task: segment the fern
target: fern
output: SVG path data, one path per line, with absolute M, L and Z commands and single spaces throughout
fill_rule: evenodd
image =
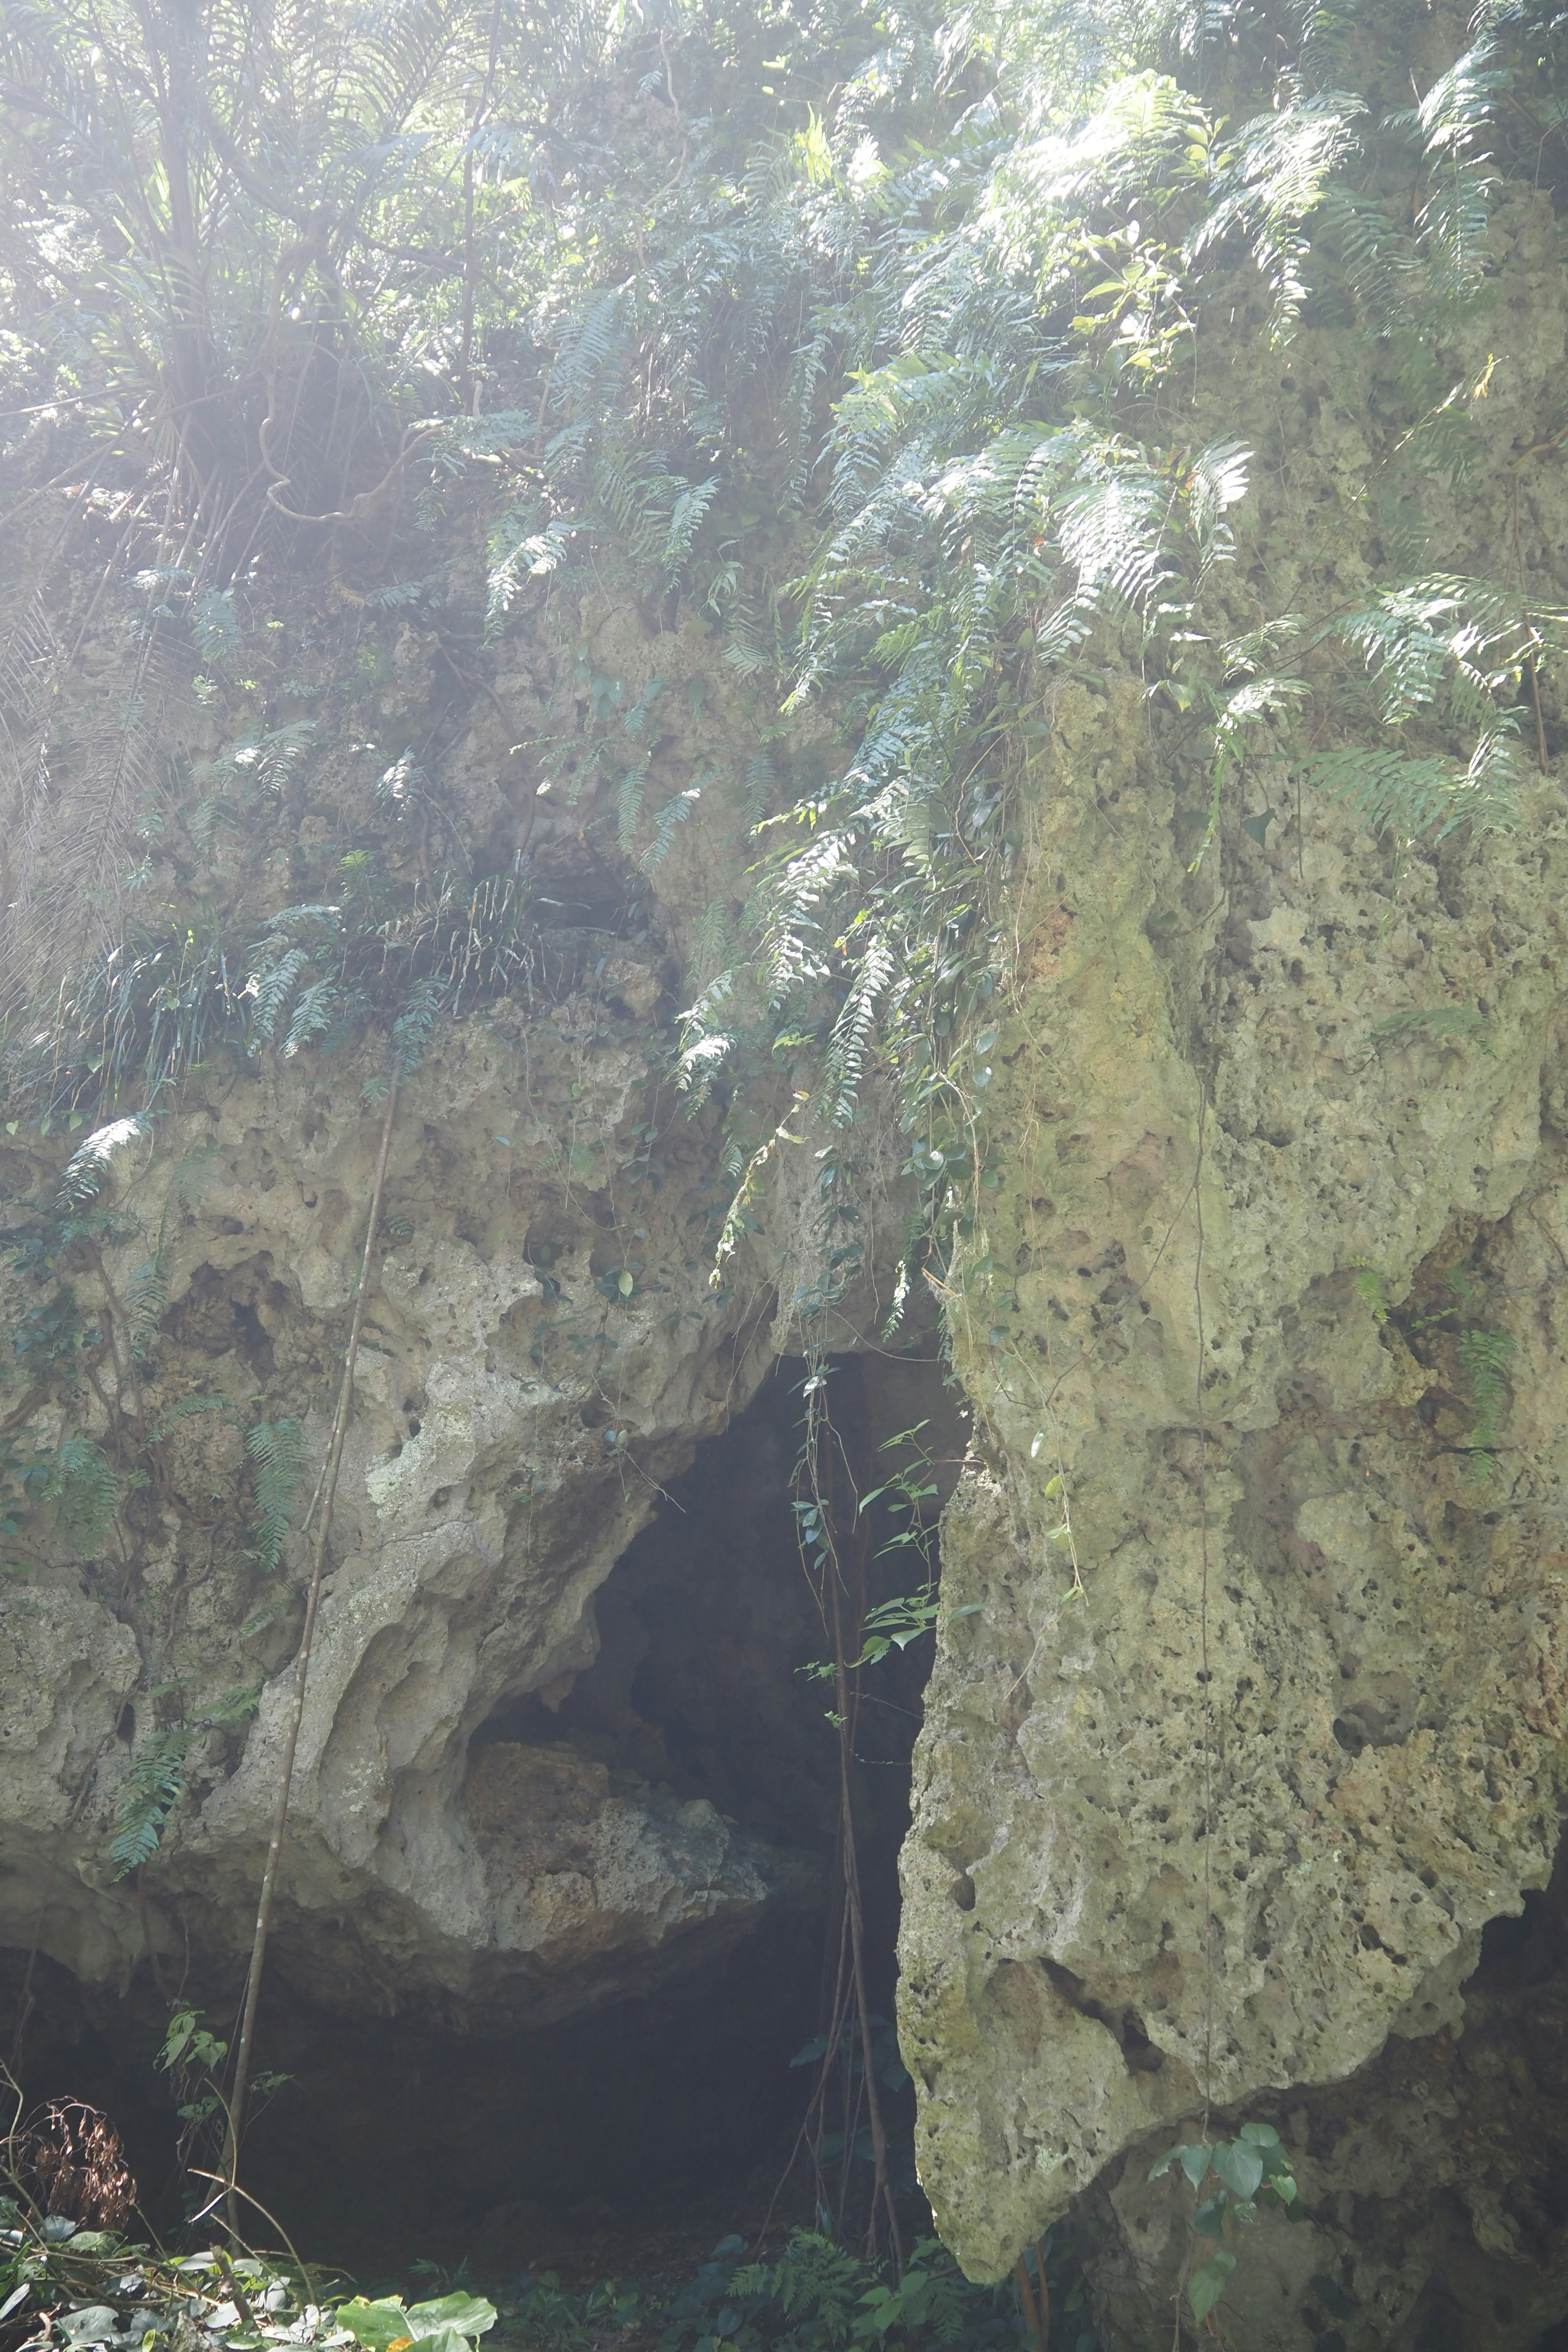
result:
M 1319 756 L 1303 772 L 1311 783 L 1349 803 L 1359 822 L 1373 835 L 1388 834 L 1400 843 L 1410 843 L 1425 835 L 1440 842 L 1460 825 L 1469 824 L 1478 836 L 1510 830 L 1516 822 L 1519 777 L 1510 734 L 1499 729 L 1483 737 L 1467 763 L 1441 755 L 1422 757 L 1386 746 L 1348 748 Z
M 191 1753 L 203 1731 L 237 1728 L 255 1713 L 263 1685 L 258 1682 L 226 1691 L 195 1719 L 167 1726 L 145 1739 L 132 1762 L 117 1811 L 116 1831 L 109 1850 L 116 1879 L 122 1879 L 149 1862 L 156 1852 L 169 1818 L 186 1787 Z
M 180 1724 L 161 1730 L 145 1740 L 132 1763 L 117 1812 L 116 1830 L 109 1850 L 116 1879 L 121 1879 L 149 1862 L 155 1853 L 169 1816 L 184 1791 L 189 1754 L 196 1735 L 195 1727 Z
M 738 1041 L 733 1027 L 721 1025 L 718 1017 L 722 1008 L 736 993 L 739 977 L 733 969 L 713 975 L 691 1006 L 679 1015 L 677 1087 L 689 1097 L 691 1109 L 700 1108 L 710 1099 L 713 1084 Z
M 271 1043 L 297 985 L 309 968 L 309 959 L 304 950 L 297 946 L 281 945 L 275 955 L 250 975 L 246 992 L 254 1000 L 251 1026 L 255 1036 L 261 1043 Z
M 113 1160 L 120 1152 L 145 1135 L 146 1128 L 139 1117 L 116 1119 L 95 1131 L 76 1150 L 62 1175 L 57 1197 L 61 1209 L 81 1209 L 95 1201 L 108 1177 Z
M 432 976 L 416 982 L 392 1027 L 392 1045 L 401 1078 L 410 1076 L 427 1053 L 446 995 L 445 981 Z
M 148 1362 L 158 1341 L 163 1317 L 168 1307 L 169 1285 L 158 1256 L 139 1265 L 127 1278 L 123 1289 L 123 1300 L 129 1326 L 129 1341 L 132 1357 L 139 1365 Z
M 704 789 L 704 782 L 700 782 L 673 794 L 659 811 L 653 826 L 650 841 L 638 861 L 640 870 L 646 874 L 657 871 L 669 853 L 679 828 L 692 814 Z
M 1501 1427 L 1511 1400 L 1510 1371 L 1516 1353 L 1515 1342 L 1508 1333 L 1493 1330 L 1469 1329 L 1460 1333 L 1456 1350 L 1466 1378 L 1476 1419 L 1470 1436 L 1470 1444 L 1483 1452 L 1494 1452 L 1500 1442 Z
M 1370 1034 L 1380 1048 L 1426 1041 L 1440 1044 L 1474 1043 L 1485 1053 L 1490 1054 L 1490 1025 L 1484 1015 L 1475 1008 L 1458 1005 L 1438 1005 L 1406 1009 L 1387 1016 L 1373 1024 Z
M 1481 143 L 1491 129 L 1494 110 L 1508 86 L 1510 76 L 1495 61 L 1495 44 L 1485 36 L 1438 77 L 1416 109 L 1388 117 L 1388 128 L 1404 131 L 1418 142 L 1431 171 L 1430 186 L 1416 218 L 1417 242 L 1428 259 L 1437 297 L 1451 301 L 1466 301 L 1478 289 L 1486 258 L 1491 191 L 1496 178 Z
M 1450 575 L 1434 575 L 1379 590 L 1373 599 L 1337 616 L 1320 635 L 1337 638 L 1360 651 L 1375 688 L 1384 723 L 1395 726 L 1442 701 L 1453 702 L 1457 691 L 1471 710 L 1492 702 L 1539 646 L 1541 630 L 1562 630 L 1568 617 L 1559 607 L 1527 608 L 1521 599 L 1486 583 Z
M 334 979 L 321 979 L 303 990 L 293 1006 L 282 1048 L 284 1060 L 292 1059 L 302 1045 L 331 1028 L 342 1010 L 342 991 Z
M 156 1425 L 148 1432 L 149 1441 L 153 1444 L 161 1443 L 185 1422 L 216 1412 L 226 1412 L 229 1401 L 221 1395 L 213 1393 L 200 1393 L 174 1402 L 162 1413 Z
M 830 1097 L 832 1119 L 842 1126 L 853 1118 L 859 1095 L 860 1084 L 878 1006 L 887 991 L 897 965 L 892 943 L 885 937 L 873 935 L 860 950 L 849 991 L 832 1031 L 824 1063 L 824 1079 Z
M 1213 184 L 1213 206 L 1187 245 L 1188 260 L 1197 260 L 1226 236 L 1236 233 L 1246 238 L 1272 296 L 1271 338 L 1278 345 L 1289 339 L 1307 294 L 1307 219 L 1324 200 L 1332 175 L 1358 147 L 1355 125 L 1367 110 L 1356 95 L 1338 90 L 1309 91 L 1296 76 L 1282 79 L 1274 111 L 1246 123 L 1222 152 Z
M 85 1557 L 100 1550 L 114 1524 L 118 1497 L 118 1481 L 112 1466 L 99 1444 L 79 1432 L 65 1439 L 56 1450 L 43 1496 L 54 1506 L 57 1526 L 72 1549 Z
M 249 1531 L 251 1544 L 245 1556 L 258 1567 L 264 1575 L 274 1573 L 279 1562 L 306 1463 L 303 1426 L 296 1417 L 284 1417 L 273 1422 L 259 1422 L 246 1433 L 245 1446 L 252 1466 L 252 1487 L 256 1516 Z
M 629 861 L 635 859 L 637 831 L 649 763 L 647 753 L 623 772 L 616 786 L 616 828 L 618 844 L 623 856 Z

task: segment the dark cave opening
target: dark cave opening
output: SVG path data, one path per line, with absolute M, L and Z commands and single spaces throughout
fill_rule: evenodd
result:
M 500 2277 L 542 2264 L 563 2271 L 626 2268 L 634 2241 L 686 2221 L 700 2242 L 760 2222 L 788 2165 L 810 2085 L 810 2070 L 790 2063 L 824 2022 L 825 1931 L 838 1812 L 837 1755 L 824 1685 L 801 1673 L 828 1644 L 797 1549 L 794 1499 L 804 1367 L 788 1360 L 668 1488 L 596 1596 L 599 1654 L 588 1671 L 500 1705 L 469 1741 L 469 1780 L 532 1751 L 592 1759 L 610 1780 L 679 1802 L 702 1800 L 743 1834 L 802 1858 L 800 1889 L 734 1936 L 662 1946 L 590 2008 L 531 2031 L 459 2017 L 331 2011 L 290 1985 L 286 1933 L 261 2006 L 260 2063 L 290 2077 L 247 2134 L 245 2177 L 251 2191 L 308 2254 L 372 2275 L 395 2275 L 416 2255 Z M 37 1961 L 21 2074 L 29 2097 L 80 2096 L 106 2108 L 121 2127 L 153 2218 L 165 2228 L 178 2220 L 182 2191 L 168 2081 L 153 2067 L 168 2010 L 144 1968 L 122 1995 L 80 1988 L 64 1969 Z M 909 1762 L 931 1646 L 926 1638 L 869 1673 L 857 1735 L 853 1798 L 875 2010 L 892 2016 L 899 1848 L 908 1822 Z M 830 1368 L 831 1413 L 847 1460 L 872 1465 L 888 1438 L 921 1422 L 942 1498 L 955 1477 L 964 1431 L 929 1339 L 906 1354 L 846 1356 Z M 909 1553 L 872 1560 L 873 1598 L 913 1583 Z M 234 1989 L 225 1986 L 207 2003 L 216 2026 Z

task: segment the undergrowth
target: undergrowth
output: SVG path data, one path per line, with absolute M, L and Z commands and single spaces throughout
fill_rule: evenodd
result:
M 900 2275 L 889 2263 L 868 2261 L 821 2227 L 791 2230 L 776 2252 L 757 2256 L 739 2236 L 723 2240 L 685 2284 L 651 2291 L 633 2284 L 605 2283 L 585 2292 L 564 2289 L 555 2273 L 528 2273 L 499 2293 L 501 2331 L 510 2339 L 554 2352 L 619 2342 L 665 2352 L 843 2352 L 847 2347 L 934 2345 L 948 2352 L 1006 2352 L 1039 2340 L 1013 2283 L 980 2287 L 966 2280 L 938 2240 L 921 2238 L 910 2250 Z M 1030 2254 L 1030 2281 L 1044 2277 L 1057 2324 L 1051 2341 L 1066 2352 L 1097 2352 L 1082 2275 L 1068 2247 L 1047 2240 Z
M 571 2290 L 552 2272 L 525 2273 L 489 2294 L 476 2289 L 464 2264 L 454 2277 L 426 2263 L 414 2265 L 442 2291 L 408 2297 L 395 2285 L 358 2291 L 351 2281 L 286 2253 L 259 2252 L 231 2227 L 205 2244 L 201 2233 L 217 2197 L 189 2225 L 192 2251 L 173 2252 L 136 2227 L 133 2188 L 111 2129 L 89 2109 L 54 2109 L 13 2128 L 4 2146 L 8 2194 L 0 2198 L 0 2337 L 9 2352 L 46 2352 L 46 2347 L 141 2352 L 200 2337 L 230 2352 L 261 2352 L 266 2346 L 353 2344 L 371 2352 L 470 2352 L 478 2338 L 557 2352 L 849 2352 L 849 2347 L 934 2347 L 941 2352 L 1043 2352 L 1046 2340 L 1070 2352 L 1098 2352 L 1081 2273 L 1068 2246 L 1047 2240 L 1028 2255 L 1026 2306 L 1019 2289 L 973 2285 L 935 2238 L 917 2241 L 901 2269 L 860 2256 L 824 2228 L 789 2230 L 772 2251 L 751 2250 L 739 2236 L 724 2239 L 686 2281 L 656 2285 L 614 2281 Z M 58 2202 L 88 2211 L 86 2221 L 52 2207 Z

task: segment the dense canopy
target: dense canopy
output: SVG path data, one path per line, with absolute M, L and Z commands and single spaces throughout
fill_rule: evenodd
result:
M 1477 518 L 1465 497 L 1498 351 L 1488 346 L 1498 208 L 1551 193 L 1564 169 L 1560 28 L 1551 7 L 1271 6 L 668 9 L 216 5 L 26 0 L 5 14 L 5 468 L 12 523 L 5 589 L 7 984 L 16 1039 L 30 1005 L 56 1002 L 47 1086 L 61 1108 L 174 1076 L 184 1045 L 101 961 L 129 935 L 167 992 L 170 922 L 183 941 L 177 995 L 299 1045 L 372 1006 L 342 927 L 394 935 L 431 987 L 458 985 L 437 919 L 383 899 L 359 919 L 272 907 L 270 929 L 233 937 L 232 820 L 310 762 L 309 723 L 258 649 L 300 583 L 324 577 L 391 639 L 442 593 L 439 551 L 465 528 L 488 548 L 471 661 L 489 675 L 510 639 L 614 583 L 658 632 L 705 644 L 752 738 L 726 783 L 739 819 L 734 879 L 691 940 L 679 1081 L 698 1101 L 802 1054 L 834 1122 L 852 1120 L 868 1053 L 889 1048 L 929 1173 L 940 1170 L 959 1031 L 996 982 L 1005 880 L 1057 681 L 1131 663 L 1188 799 L 1190 863 L 1247 814 L 1237 779 L 1346 793 L 1391 845 L 1509 823 L 1521 762 L 1545 757 L 1556 614 L 1528 564 L 1530 464 L 1563 437 L 1547 415 L 1514 463 L 1512 515 Z M 1258 387 L 1289 377 L 1293 337 L 1331 329 L 1345 338 L 1380 455 L 1363 487 L 1379 562 L 1355 589 L 1299 542 L 1280 498 L 1289 467 L 1256 445 Z M 615 681 L 592 677 L 584 743 L 551 755 L 611 785 L 599 832 L 646 873 L 715 776 L 652 799 L 644 709 L 617 709 Z M 171 703 L 190 693 L 237 714 L 226 766 L 169 759 Z M 540 916 L 516 884 L 521 852 L 482 880 L 493 978 Z M 150 911 L 129 887 L 190 795 L 180 906 Z M 414 745 L 381 798 L 390 835 L 426 784 Z M 95 928 L 61 993 L 58 952 L 85 888 Z M 82 722 L 69 681 L 85 667 L 106 709 Z

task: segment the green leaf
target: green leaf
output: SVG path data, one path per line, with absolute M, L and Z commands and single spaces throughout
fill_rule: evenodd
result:
M 630 1297 L 635 1287 L 635 1277 L 628 1269 L 623 1269 L 617 1278 L 617 1288 L 622 1297 Z
M 100 2344 L 119 2331 L 118 2314 L 109 2306 L 95 2305 L 82 2307 L 69 2313 L 59 2323 L 68 2343 L 73 2347 L 84 2347 Z
M 1192 2274 L 1187 2284 L 1188 2298 L 1195 2317 L 1201 2325 L 1221 2296 L 1230 2275 L 1236 2267 L 1237 2258 L 1226 2251 L 1215 2249 Z
M 413 2335 L 409 2315 L 398 2298 L 392 2297 L 370 2301 L 357 2297 L 340 2307 L 336 2315 L 339 2324 L 348 2328 L 358 2342 L 374 2352 L 384 2352 L 394 2340 Z
M 1182 2147 L 1179 2152 L 1182 2168 L 1194 2190 L 1199 2187 L 1207 2173 L 1215 2151 L 1206 2144 L 1189 2144 Z
M 1221 2144 L 1215 2148 L 1213 2158 L 1215 2169 L 1225 2185 L 1240 2202 L 1249 2202 L 1255 2196 L 1263 2178 L 1263 2158 L 1256 2147 L 1248 2142 L 1238 2141 L 1231 2144 Z
M 498 2316 L 495 2306 L 485 2298 L 464 2292 L 455 2292 L 435 2300 L 416 2304 L 408 2308 L 409 2333 L 416 2336 L 446 2328 L 454 2330 L 466 2336 L 476 2337 L 491 2330 Z

